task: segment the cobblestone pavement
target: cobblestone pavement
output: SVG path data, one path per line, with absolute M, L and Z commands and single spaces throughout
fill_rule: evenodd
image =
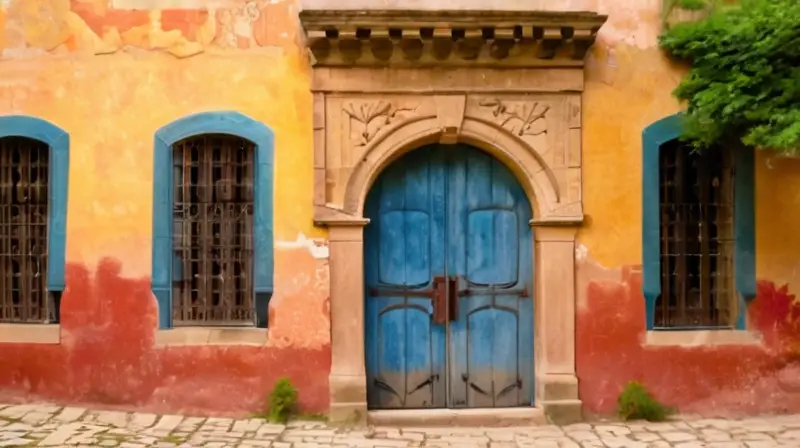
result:
M 89 447 L 243 447 L 304 448 L 319 447 L 391 448 L 408 447 L 482 447 L 491 448 L 522 447 L 563 448 L 600 447 L 619 448 L 714 447 L 723 448 L 800 447 L 800 415 L 756 418 L 742 420 L 686 419 L 664 423 L 583 423 L 560 427 L 548 426 L 497 428 L 384 428 L 336 429 L 317 422 L 293 422 L 286 426 L 270 424 L 260 419 L 241 419 L 206 418 L 90 410 L 81 408 L 44 405 L 0 405 L 0 447 L 24 447 L 39 446 L 62 447 L 82 446 Z

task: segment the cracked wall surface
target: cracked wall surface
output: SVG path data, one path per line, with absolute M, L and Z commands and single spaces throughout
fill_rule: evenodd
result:
M 0 21 L 4 26 L 4 35 L 0 43 L 4 56 L 34 54 L 42 50 L 56 55 L 71 54 L 89 54 L 94 55 L 113 54 L 124 48 L 166 52 L 178 58 L 194 56 L 211 48 L 254 49 L 261 47 L 292 45 L 298 37 L 293 23 L 295 6 L 290 2 L 272 0 L 250 1 L 234 1 L 230 0 L 209 2 L 194 0 L 155 1 L 151 0 L 42 0 L 23 1 L 14 0 L 3 5 Z

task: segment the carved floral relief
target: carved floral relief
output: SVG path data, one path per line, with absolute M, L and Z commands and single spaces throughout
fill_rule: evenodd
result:
M 352 101 L 344 105 L 343 110 L 350 118 L 350 135 L 353 146 L 365 146 L 372 141 L 375 136 L 383 129 L 402 119 L 409 114 L 415 112 L 417 106 L 409 107 L 404 107 L 393 104 L 391 101 L 381 100 L 376 101 L 362 102 Z
M 535 136 L 547 133 L 546 115 L 550 110 L 550 106 L 536 101 L 525 102 L 513 101 L 505 101 L 497 98 L 480 100 L 479 106 L 490 111 L 495 120 L 500 126 L 521 137 L 526 135 Z

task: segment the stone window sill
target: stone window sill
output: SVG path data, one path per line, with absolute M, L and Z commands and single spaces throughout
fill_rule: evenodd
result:
M 248 327 L 181 327 L 170 329 L 158 330 L 156 336 L 156 347 L 194 346 L 266 346 L 268 339 L 268 329 Z
M 54 324 L 0 324 L 0 343 L 33 344 L 60 344 L 60 325 Z
M 690 347 L 711 346 L 734 345 L 762 345 L 761 339 L 758 335 L 748 331 L 736 330 L 704 330 L 674 331 L 662 330 L 660 331 L 647 331 L 645 339 L 645 346 L 671 346 Z

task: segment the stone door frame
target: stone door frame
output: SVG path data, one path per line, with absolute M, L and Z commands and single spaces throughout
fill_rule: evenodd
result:
M 535 402 L 554 421 L 572 421 L 582 418 L 575 364 L 575 236 L 583 218 L 581 191 L 581 99 L 583 88 L 583 58 L 605 17 L 586 13 L 543 13 L 519 12 L 493 13 L 488 23 L 484 13 L 472 11 L 397 12 L 305 11 L 301 13 L 312 61 L 312 89 L 314 96 L 314 189 L 315 223 L 329 228 L 331 327 L 330 420 L 335 421 L 363 420 L 367 414 L 367 392 L 365 368 L 363 227 L 369 222 L 363 215 L 364 200 L 374 180 L 387 165 L 409 151 L 430 143 L 465 143 L 486 151 L 511 169 L 531 202 L 534 231 L 534 322 Z M 426 20 L 434 20 L 438 28 L 426 34 L 421 28 Z M 466 22 L 494 32 L 462 31 Z M 516 31 L 503 28 L 522 20 Z

